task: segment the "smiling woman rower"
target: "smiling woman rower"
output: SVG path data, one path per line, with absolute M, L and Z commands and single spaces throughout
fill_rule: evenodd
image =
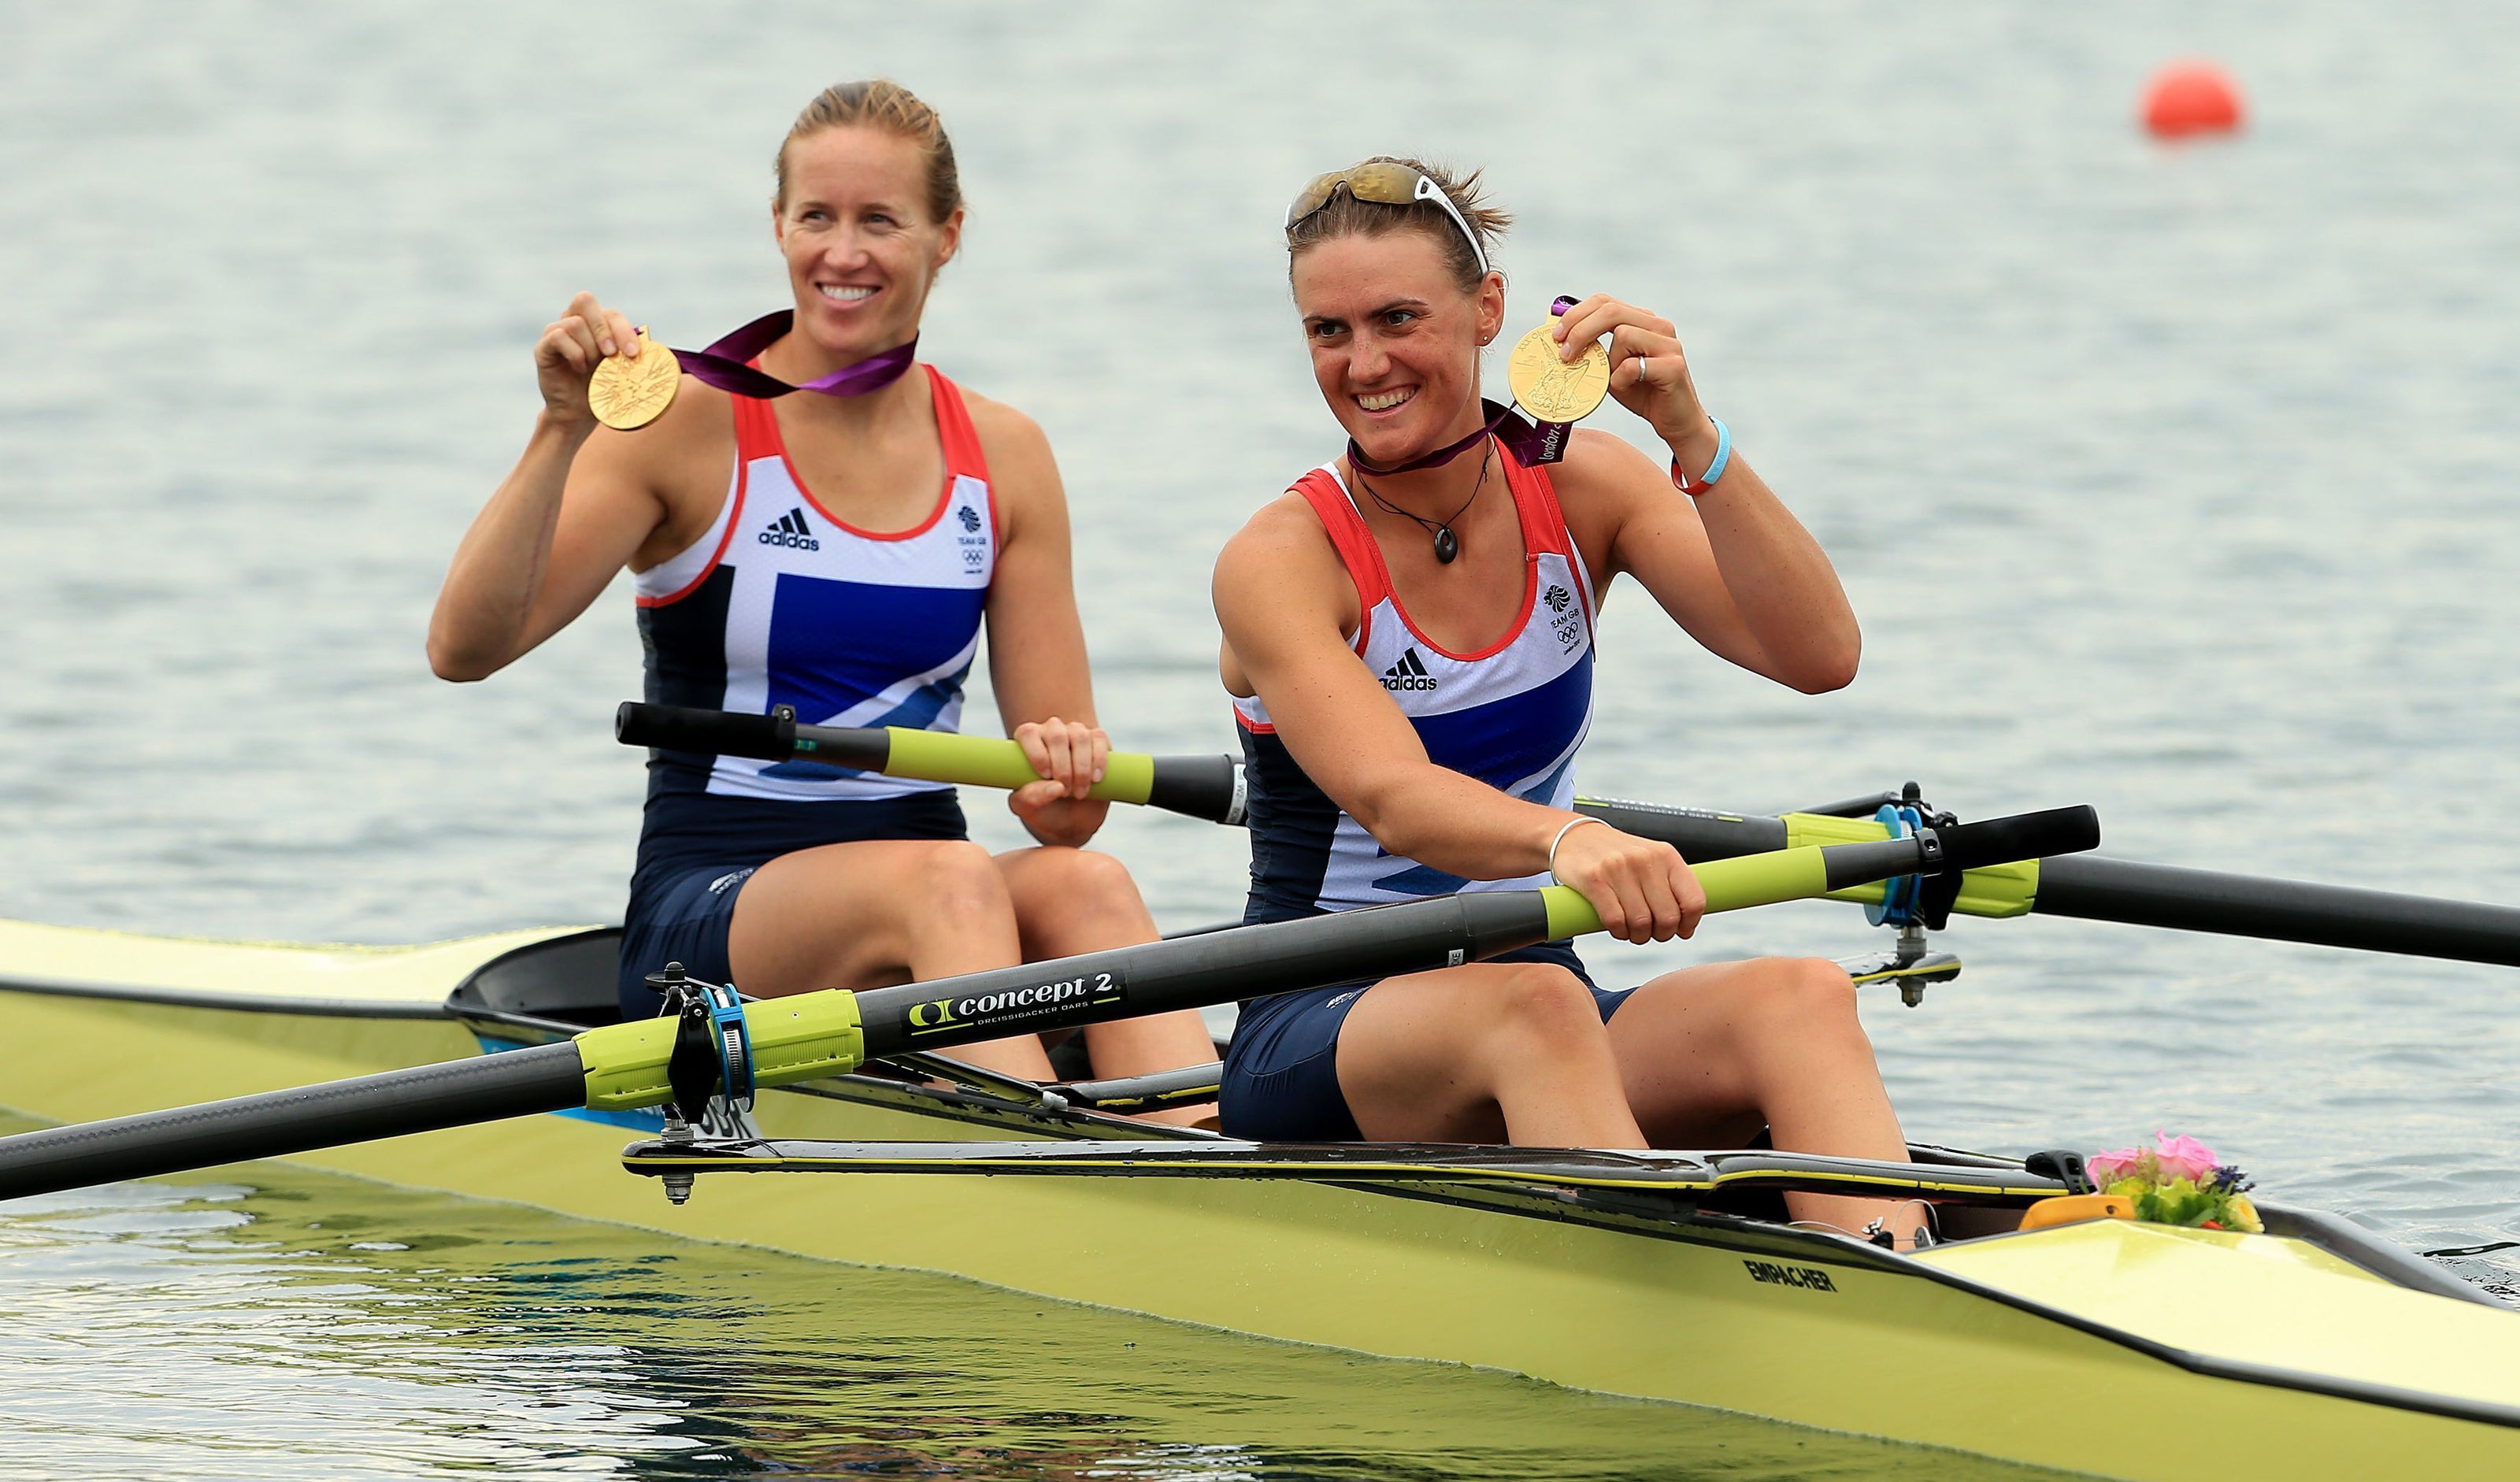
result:
M 1675 459 L 1668 474 L 1614 435 L 1579 429 L 1556 466 L 1527 465 L 1500 439 L 1479 395 L 1479 353 L 1503 328 L 1506 287 L 1487 250 L 1510 218 L 1480 203 L 1476 174 L 1459 183 L 1415 161 L 1383 158 L 1316 179 L 1296 200 L 1285 226 L 1292 287 L 1321 392 L 1350 439 L 1348 452 L 1260 511 L 1221 553 L 1213 590 L 1252 780 L 1250 921 L 1281 920 L 1462 890 L 1529 888 L 1554 877 L 1583 893 L 1613 935 L 1635 943 L 1692 934 L 1704 895 L 1676 850 L 1573 812 L 1572 761 L 1591 720 L 1594 620 L 1610 581 L 1631 574 L 1685 630 L 1720 656 L 1808 694 L 1843 688 L 1855 675 L 1861 636 L 1828 560 L 1702 409 L 1671 323 L 1603 294 L 1571 305 L 1557 324 L 1566 360 L 1607 335 L 1611 395 L 1653 427 Z M 1222 1111 L 1230 1135 L 1275 1140 L 1474 1141 L 1604 1148 L 1739 1146 L 1767 1126 L 1778 1148 L 1900 1160 L 1908 1156 L 1843 971 L 1827 961 L 1767 960 L 1690 967 L 1619 994 L 1596 989 L 1570 947 L 1555 942 L 1487 963 L 1259 1001 L 1242 1018 L 1228 1056 Z M 1910 1238 L 1922 1218 L 1914 1206 L 1795 1193 L 1795 1217 Z
M 788 703 L 806 723 L 954 730 L 983 629 L 999 709 L 1044 781 L 1011 793 L 1010 806 L 1041 845 L 994 857 L 968 840 L 953 789 L 804 763 L 663 753 L 653 758 L 620 967 L 624 1012 L 654 1012 L 643 976 L 670 960 L 758 997 L 924 979 L 1150 940 L 1157 934 L 1129 876 L 1110 856 L 1083 851 L 1108 806 L 1084 798 L 1106 759 L 1070 576 L 1069 532 L 1061 483 L 1042 430 L 1016 410 L 964 391 L 930 367 L 906 375 L 929 288 L 956 250 L 965 216 L 951 145 L 932 110 L 894 83 L 873 80 L 829 88 L 804 110 L 780 149 L 772 221 L 795 298 L 791 321 L 749 363 L 769 376 L 803 383 L 841 374 L 833 394 L 735 395 L 687 375 L 661 416 L 633 431 L 597 426 L 588 386 L 601 357 L 639 350 L 627 319 L 581 292 L 534 348 L 544 408 L 526 452 L 461 542 L 429 630 L 430 664 L 445 679 L 478 681 L 511 663 L 579 615 L 625 563 L 634 571 L 650 701 L 760 712 Z M 1214 1051 L 1196 1015 L 1178 1013 L 1086 1030 L 1098 1075 L 1139 1074 L 1211 1059 Z M 956 1052 L 993 1069 L 1048 1080 L 1045 1049 L 1030 1036 Z

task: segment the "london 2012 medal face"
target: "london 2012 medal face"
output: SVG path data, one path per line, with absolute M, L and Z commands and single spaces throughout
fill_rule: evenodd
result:
M 1607 394 L 1611 369 L 1606 352 L 1598 342 L 1588 345 L 1580 357 L 1571 363 L 1561 358 L 1559 342 L 1552 337 L 1553 320 L 1528 333 L 1515 346 L 1508 359 L 1508 378 L 1516 404 L 1540 422 L 1564 424 L 1579 421 L 1597 409 Z
M 639 332 L 641 353 L 634 359 L 614 355 L 602 360 L 593 374 L 589 387 L 589 404 L 600 422 L 614 429 L 629 430 L 649 425 L 670 405 L 679 387 L 680 366 L 671 350 L 654 342 L 644 330 Z

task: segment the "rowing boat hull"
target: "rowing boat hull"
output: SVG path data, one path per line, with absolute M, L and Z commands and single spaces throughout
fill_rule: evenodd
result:
M 2130 1478 L 2520 1474 L 2520 1427 L 2270 1382 L 2198 1373 L 2182 1355 L 2280 1369 L 2314 1355 L 2346 1384 L 2382 1374 L 2474 1411 L 2520 1397 L 2520 1323 L 2507 1314 L 2391 1286 L 2297 1241 L 2103 1224 L 1964 1243 L 1916 1261 L 1738 1221 L 1679 1224 L 1494 1205 L 1437 1186 L 1393 1190 L 1257 1181 L 765 1175 L 709 1177 L 680 1209 L 618 1164 L 632 1125 L 562 1114 L 312 1153 L 294 1161 L 318 1168 L 671 1233 L 855 1263 L 946 1272 L 1046 1295 L 1312 1344 L 1503 1369 L 1556 1382 Z M 465 969 L 535 939 L 527 933 L 397 953 L 316 953 L 4 927 L 0 994 L 0 1103 L 54 1121 L 80 1121 L 459 1057 L 479 1051 L 470 1029 L 424 1010 Z M 758 1120 L 772 1138 L 880 1142 L 1010 1134 L 804 1089 L 765 1096 Z M 2201 1332 L 2117 1310 L 2197 1279 L 2227 1296 Z M 169 982 L 188 962 L 190 1001 L 112 995 L 137 972 Z M 2092 1432 L 2166 1438 L 2124 1452 L 2098 1451 Z M 76 954 L 79 971 L 45 970 L 45 952 Z M 282 953 L 252 971 L 225 952 Z M 2098 1425 L 2109 1415 L 2152 1417 L 2143 1425 Z

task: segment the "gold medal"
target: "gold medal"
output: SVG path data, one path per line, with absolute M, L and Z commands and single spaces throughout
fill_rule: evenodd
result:
M 643 328 L 638 335 L 642 352 L 634 359 L 616 355 L 604 358 L 594 372 L 587 391 L 591 408 L 602 425 L 620 430 L 636 429 L 652 422 L 669 406 L 678 392 L 681 371 L 673 351 L 652 341 Z
M 1524 336 L 1509 355 L 1508 378 L 1516 404 L 1541 423 L 1568 424 L 1581 420 L 1598 408 L 1609 390 L 1610 367 L 1606 352 L 1598 341 L 1587 346 L 1580 358 L 1570 363 L 1561 358 L 1561 346 L 1552 334 L 1554 319 Z

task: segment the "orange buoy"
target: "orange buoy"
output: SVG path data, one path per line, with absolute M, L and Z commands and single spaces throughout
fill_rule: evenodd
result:
M 2222 68 L 2211 63 L 2199 60 L 2174 63 L 2161 68 L 2152 78 L 2146 92 L 2143 119 L 2146 129 L 2157 138 L 2181 138 L 2198 134 L 2234 132 L 2240 125 L 2242 111 L 2238 88 Z

